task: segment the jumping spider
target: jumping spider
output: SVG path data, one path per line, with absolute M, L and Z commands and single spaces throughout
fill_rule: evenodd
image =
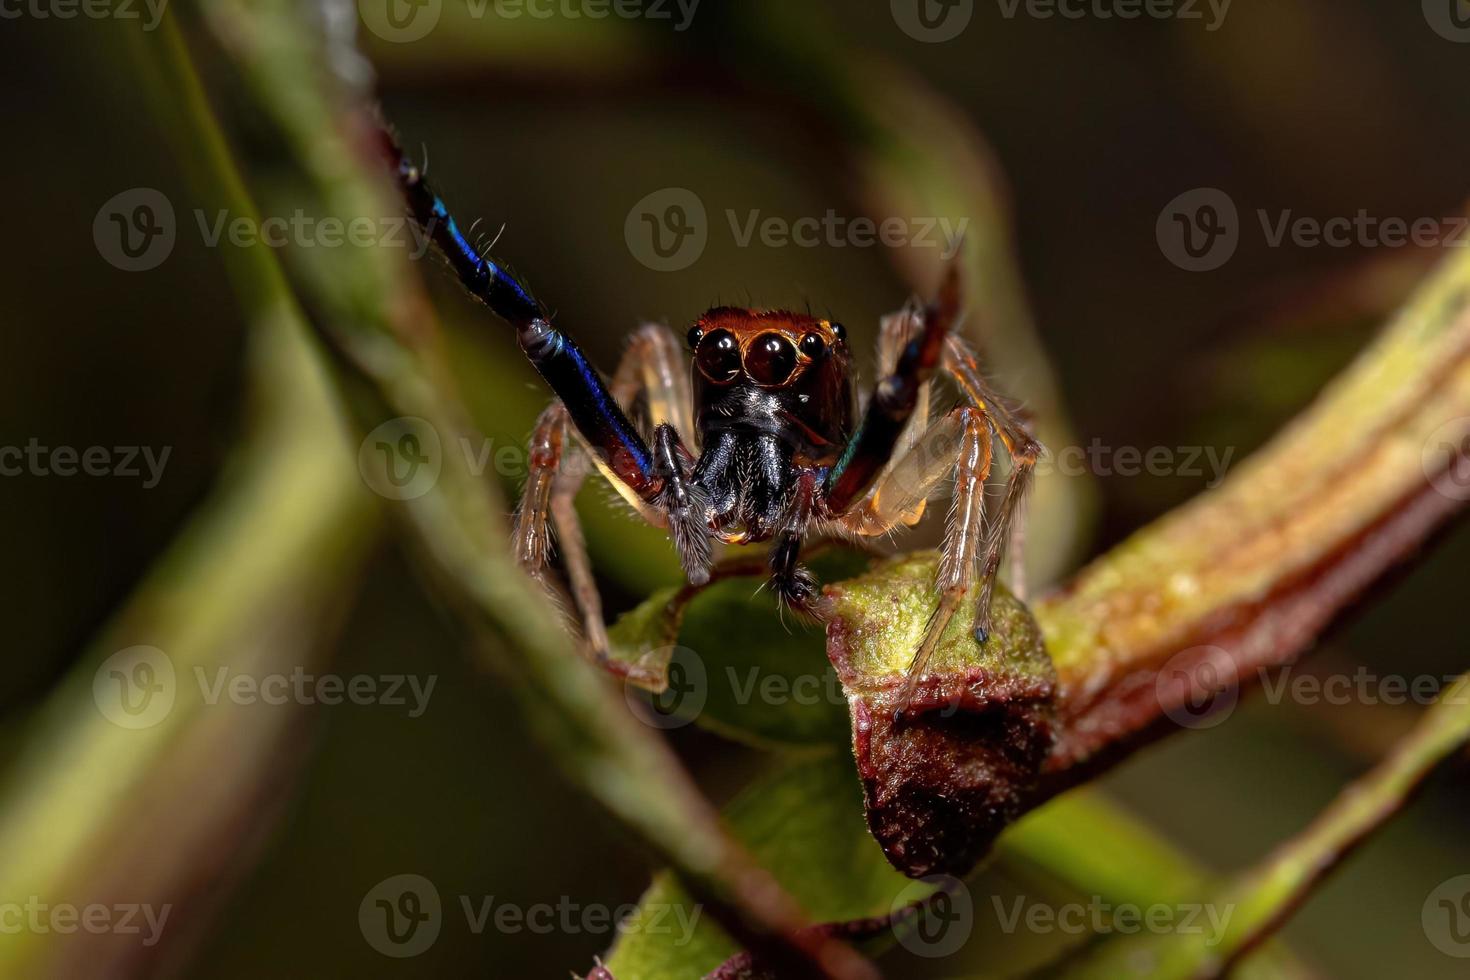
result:
M 950 265 L 934 303 L 883 319 L 878 358 L 881 378 L 862 412 L 856 412 L 849 340 L 841 323 L 789 311 L 718 307 L 705 312 L 688 332 L 691 372 L 670 329 L 653 323 L 639 327 L 610 382 L 606 382 L 568 335 L 552 324 L 546 309 L 512 273 L 473 248 L 418 169 L 387 136 L 388 157 L 413 216 L 427 231 L 467 290 L 515 328 L 521 349 L 557 397 L 539 419 L 531 439 L 529 476 L 513 532 L 518 561 L 544 583 L 553 527 L 559 540 L 587 642 L 600 660 L 607 656 L 608 637 L 573 501 L 582 476 L 562 467 L 571 433 L 605 479 L 649 524 L 668 530 L 689 583 L 708 581 L 713 537 L 727 543 L 771 541 L 770 581 L 777 596 L 795 608 L 819 617 L 821 601 L 816 580 L 799 562 L 800 542 L 809 535 L 876 536 L 917 523 L 938 483 L 954 473 L 953 499 L 935 584 L 940 598 L 909 668 L 899 710 L 907 706 L 931 654 L 959 605 L 978 585 L 975 640 L 988 640 L 994 583 L 1009 542 L 1020 534 L 1018 514 L 1041 448 L 1014 409 L 983 379 L 972 351 L 953 330 L 962 311 L 957 263 Z M 985 489 L 997 440 L 1013 461 L 997 515 L 985 521 Z M 931 420 L 929 384 L 937 371 L 957 385 L 963 404 Z M 653 426 L 650 443 L 629 418 L 640 397 Z M 685 437 L 696 438 L 697 454 L 687 447 Z

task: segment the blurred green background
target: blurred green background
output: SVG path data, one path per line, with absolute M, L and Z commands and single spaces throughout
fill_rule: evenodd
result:
M 739 247 L 724 221 L 726 208 L 788 217 L 863 213 L 833 149 L 784 100 L 751 36 L 767 32 L 815 59 L 902 66 L 959 110 L 989 143 L 1011 191 L 1018 263 L 1080 445 L 1255 448 L 1360 348 L 1434 257 L 1434 250 L 1269 246 L 1253 214 L 1443 217 L 1463 210 L 1470 153 L 1469 49 L 1436 33 L 1416 4 L 1313 0 L 1232 6 L 1218 31 L 1199 21 L 1004 17 L 1002 5 L 982 2 L 957 40 L 929 45 L 904 33 L 886 3 L 738 5 L 703 0 L 686 32 L 659 21 L 463 18 L 453 11 L 425 40 L 393 45 L 362 32 L 387 113 L 410 146 L 427 143 L 434 177 L 462 218 L 507 224 L 496 251 L 516 264 L 604 367 L 615 362 L 623 334 L 645 317 L 681 326 L 717 300 L 816 307 L 844 321 L 866 350 L 879 315 L 898 307 L 910 290 L 882 248 Z M 164 478 L 151 490 L 130 479 L 22 475 L 0 479 L 7 557 L 0 607 L 12 632 L 0 689 L 0 744 L 11 759 L 39 705 L 213 487 L 243 423 L 244 324 L 217 250 L 200 241 L 186 178 L 136 77 L 125 21 L 25 16 L 0 26 L 0 94 L 10 149 L 0 402 L 6 445 L 170 447 Z M 587 969 L 609 934 L 470 932 L 457 900 L 623 906 L 643 889 L 650 869 L 603 818 L 562 785 L 518 725 L 507 695 L 468 666 L 451 623 L 422 590 L 406 556 L 386 539 L 375 550 L 329 652 L 335 673 L 436 676 L 429 708 L 420 718 L 383 705 L 316 707 L 294 731 L 272 784 L 216 857 L 229 872 L 180 904 L 183 938 L 133 968 L 174 976 L 541 976 Z M 1302 825 L 1409 724 L 1413 708 L 1269 705 L 1257 698 L 1219 729 L 1179 735 L 1112 772 L 1103 786 L 1210 869 L 1239 868 Z M 1419 926 L 1422 900 L 1444 878 L 1470 871 L 1464 769 L 1453 770 L 1333 879 L 1284 931 L 1288 942 L 1327 977 L 1463 977 L 1464 964 L 1435 950 Z M 1470 537 L 1462 528 L 1323 646 L 1310 669 L 1444 676 L 1466 667 L 1462 603 Z M 545 398 L 507 333 L 427 266 L 475 417 L 497 446 L 520 444 Z M 433 949 L 406 961 L 379 956 L 358 931 L 358 902 L 378 880 L 407 871 L 428 876 L 454 910 Z M 1245 219 L 1238 252 L 1215 272 L 1186 273 L 1160 252 L 1154 224 L 1167 201 L 1197 186 L 1225 189 Z M 105 262 L 92 239 L 93 218 L 106 199 L 135 186 L 161 189 L 180 215 L 178 245 L 158 269 L 129 274 Z M 666 186 L 693 189 L 711 214 L 709 246 L 688 270 L 664 274 L 639 263 L 623 238 L 634 202 Z M 675 574 L 660 538 L 617 517 L 594 522 L 592 545 L 612 613 Z M 1100 509 L 1082 550 L 1093 553 L 1203 488 L 1203 476 L 1099 476 Z M 671 735 L 712 796 L 726 799 L 756 766 L 756 755 L 689 727 Z M 994 967 L 991 904 L 981 901 L 981 929 L 963 954 L 934 963 L 890 956 L 893 975 L 955 976 Z M 992 874 L 975 893 L 1009 895 L 1022 885 Z M 997 378 L 1024 400 L 1025 379 Z

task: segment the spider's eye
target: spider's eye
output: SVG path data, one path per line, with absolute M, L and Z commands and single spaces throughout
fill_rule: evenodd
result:
M 778 333 L 766 333 L 757 337 L 751 346 L 745 360 L 745 371 L 759 384 L 775 386 L 783 384 L 788 380 L 796 365 L 796 348 Z
M 845 342 L 847 338 L 847 330 L 843 324 L 836 322 L 830 324 L 835 340 L 839 343 Z
M 825 342 L 819 334 L 813 333 L 807 333 L 802 338 L 800 344 L 800 351 L 809 358 L 814 360 L 820 357 L 825 349 Z
M 701 373 L 709 380 L 716 383 L 728 383 L 737 377 L 741 368 L 739 346 L 733 334 L 725 329 L 718 329 L 702 336 L 698 342 L 695 354 L 695 361 Z
M 693 350 L 697 348 L 705 333 L 704 329 L 699 326 L 694 326 L 689 331 L 687 335 L 687 340 L 689 348 Z

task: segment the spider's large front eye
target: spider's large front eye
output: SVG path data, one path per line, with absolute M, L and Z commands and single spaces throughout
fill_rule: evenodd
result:
M 765 333 L 755 338 L 745 359 L 745 371 L 759 384 L 777 386 L 786 382 L 795 368 L 797 357 L 796 349 L 786 338 L 776 333 Z
M 701 373 L 710 381 L 721 384 L 732 382 L 740 374 L 741 364 L 739 346 L 733 334 L 729 330 L 719 329 L 704 335 L 698 342 L 694 359 Z

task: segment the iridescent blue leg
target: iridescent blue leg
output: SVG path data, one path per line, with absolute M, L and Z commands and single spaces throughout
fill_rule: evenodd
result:
M 894 455 L 896 446 L 919 401 L 924 384 L 932 377 L 942 360 L 945 339 L 960 313 L 959 263 L 952 263 L 946 273 L 937 298 L 925 311 L 921 330 L 903 347 L 893 372 L 878 383 L 862 418 L 838 460 L 827 474 L 823 494 L 826 510 L 832 517 L 841 516 L 861 501 Z
M 597 372 L 571 338 L 550 323 L 546 309 L 508 269 L 474 250 L 441 200 L 428 185 L 421 170 L 407 159 L 393 138 L 385 133 L 384 142 L 401 190 L 414 217 L 445 256 L 465 288 L 515 328 L 521 349 L 566 407 L 574 426 L 595 456 L 599 467 L 633 504 L 655 505 L 665 483 L 655 468 L 654 457 Z

